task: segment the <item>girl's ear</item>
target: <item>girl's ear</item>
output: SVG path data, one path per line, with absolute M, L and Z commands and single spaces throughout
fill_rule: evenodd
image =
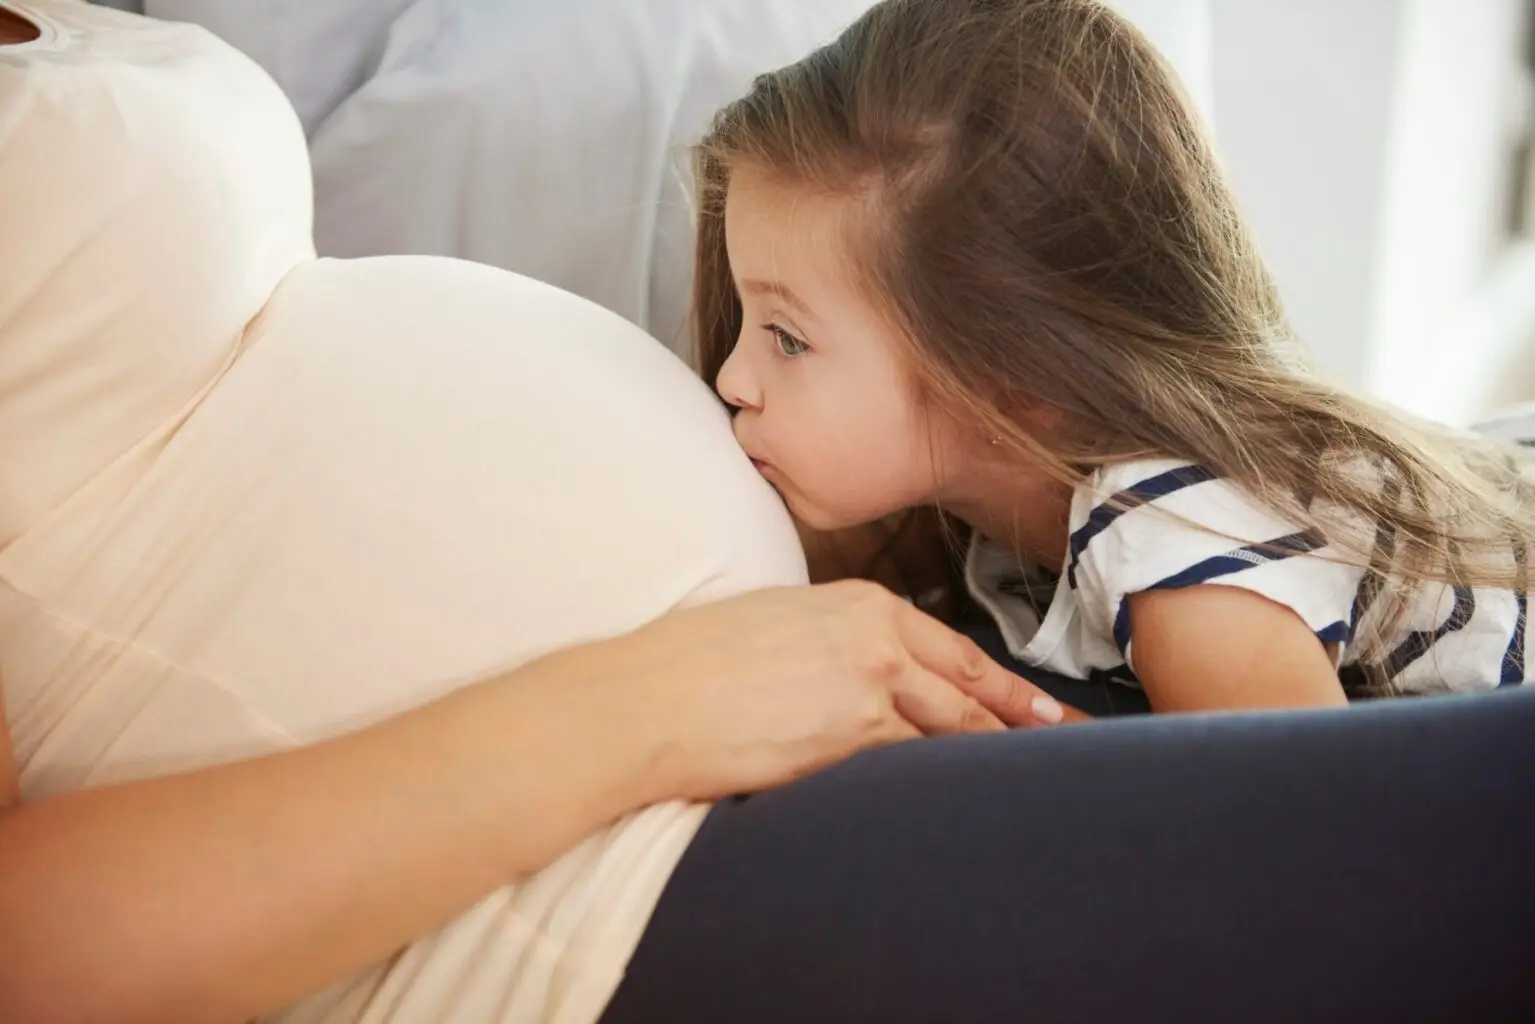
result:
M 1023 424 L 1035 437 L 1048 438 L 1059 434 L 1065 424 L 1065 414 L 1060 408 L 1040 402 L 1027 410 L 1022 417 Z

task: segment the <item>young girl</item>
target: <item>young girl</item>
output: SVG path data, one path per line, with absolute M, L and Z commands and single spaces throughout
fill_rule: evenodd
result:
M 1199 121 L 1153 47 L 1120 17 L 1093 0 L 885 0 L 820 52 L 756 81 L 749 95 L 722 111 L 698 153 L 701 192 L 696 325 L 702 368 L 734 410 L 738 441 L 806 527 L 829 532 L 929 506 L 969 528 L 963 581 L 1022 661 L 1078 678 L 1108 678 L 1143 687 L 1155 710 L 1343 704 L 1347 695 L 1476 690 L 1526 681 L 1527 547 L 1535 532 L 1535 474 L 1514 448 L 1408 421 L 1322 381 L 1305 362 Z

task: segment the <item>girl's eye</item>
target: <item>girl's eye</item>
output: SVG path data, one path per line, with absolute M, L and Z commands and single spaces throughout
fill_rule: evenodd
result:
M 763 326 L 774 338 L 781 355 L 787 358 L 794 358 L 802 355 L 809 351 L 809 345 L 775 324 L 764 324 Z

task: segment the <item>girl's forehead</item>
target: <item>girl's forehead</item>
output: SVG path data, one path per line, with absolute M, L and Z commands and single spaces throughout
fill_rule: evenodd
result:
M 823 193 L 747 167 L 732 173 L 726 196 L 726 239 L 733 270 L 737 276 L 787 274 L 810 276 L 822 287 L 844 288 L 847 282 L 848 234 L 855 202 L 849 198 Z

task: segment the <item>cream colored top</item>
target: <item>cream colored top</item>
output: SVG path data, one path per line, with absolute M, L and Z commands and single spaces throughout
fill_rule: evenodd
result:
M 624 320 L 577 298 L 503 271 L 436 258 L 314 259 L 309 172 L 300 126 L 277 88 L 257 67 L 206 33 L 67 0 L 5 4 L 43 29 L 39 40 L 0 49 L 0 680 L 27 799 L 276 750 L 352 729 L 559 646 L 628 629 L 674 607 L 749 588 L 804 580 L 798 543 L 779 502 L 734 445 L 724 413 L 686 367 Z M 286 1022 L 596 1021 L 660 893 L 707 809 L 674 804 L 643 811 L 593 838 L 526 883 L 503 890 L 387 963 L 271 1019 Z

